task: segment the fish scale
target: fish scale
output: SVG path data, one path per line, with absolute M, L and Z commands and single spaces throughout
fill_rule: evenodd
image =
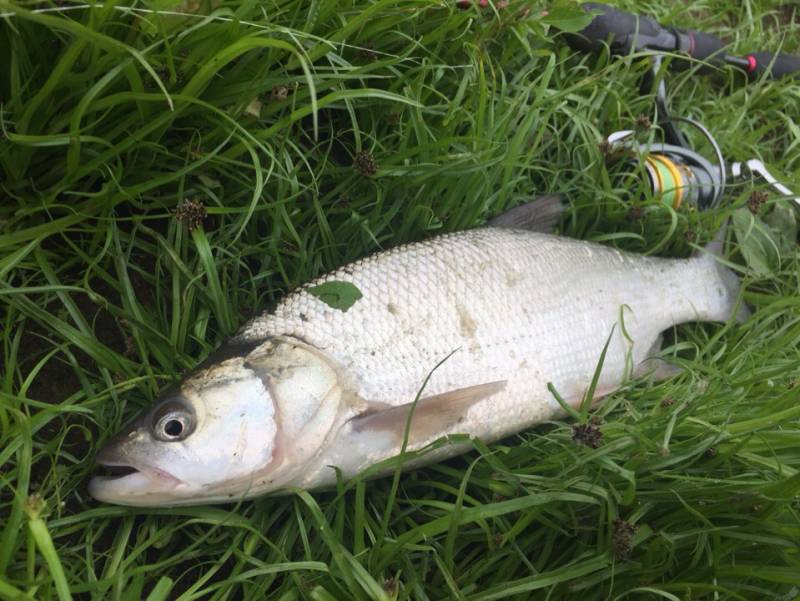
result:
M 296 337 L 330 355 L 353 380 L 359 397 L 371 403 L 398 406 L 413 401 L 426 377 L 440 361 L 447 359 L 431 376 L 422 396 L 428 396 L 489 382 L 506 381 L 505 389 L 473 405 L 456 423 L 437 434 L 466 433 L 489 442 L 562 413 L 546 386 L 551 382 L 567 401 L 578 402 L 589 384 L 604 346 L 611 336 L 598 390 L 606 393 L 621 385 L 628 369 L 644 360 L 663 329 L 689 320 L 726 320 L 735 300 L 725 276 L 710 257 L 687 259 L 660 259 L 629 254 L 595 244 L 534 232 L 500 228 L 482 228 L 443 236 L 379 253 L 323 276 L 286 297 L 273 312 L 251 321 L 239 335 L 242 340 L 257 341 L 276 336 Z M 348 311 L 332 308 L 308 291 L 312 286 L 334 281 L 352 282 L 364 295 Z M 319 455 L 316 469 L 309 468 L 304 486 L 330 484 L 333 470 L 324 468 L 341 452 L 335 450 Z M 349 471 L 356 472 L 400 449 L 348 460 Z

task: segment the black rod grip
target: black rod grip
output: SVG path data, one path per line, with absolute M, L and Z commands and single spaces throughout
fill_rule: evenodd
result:
M 666 32 L 655 20 L 649 17 L 630 14 L 605 4 L 589 2 L 581 6 L 587 12 L 595 11 L 599 12 L 588 26 L 576 34 L 567 35 L 567 42 L 573 47 L 581 51 L 596 52 L 602 49 L 604 43 L 609 42 L 613 52 L 630 52 L 633 36 L 656 37 Z
M 755 52 L 747 55 L 747 59 L 749 63 L 747 70 L 750 77 L 754 78 L 766 73 L 771 77 L 776 79 L 787 76 L 794 76 L 796 79 L 800 74 L 800 57 L 783 54 L 777 54 L 769 52 Z
M 725 42 L 712 34 L 691 30 L 679 30 L 680 34 L 688 37 L 688 47 L 686 50 L 689 55 L 698 60 L 708 60 L 715 57 L 721 58 L 720 52 L 726 47 Z

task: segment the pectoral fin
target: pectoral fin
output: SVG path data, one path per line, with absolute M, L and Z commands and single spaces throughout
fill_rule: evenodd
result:
M 359 434 L 382 434 L 392 437 L 394 443 L 400 444 L 404 436 L 409 413 L 413 407 L 413 415 L 408 434 L 408 446 L 426 441 L 449 429 L 463 419 L 468 409 L 476 403 L 490 397 L 503 389 L 506 384 L 505 380 L 467 387 L 419 399 L 415 408 L 413 403 L 387 408 L 378 408 L 356 417 L 351 420 L 353 431 Z

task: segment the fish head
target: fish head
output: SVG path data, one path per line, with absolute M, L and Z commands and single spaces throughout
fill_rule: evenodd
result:
M 325 356 L 312 347 L 294 339 L 272 339 L 240 356 L 230 358 L 196 371 L 174 392 L 166 395 L 123 432 L 111 440 L 97 455 L 97 463 L 111 470 L 111 475 L 95 476 L 90 483 L 90 493 L 99 500 L 119 504 L 141 506 L 185 505 L 238 500 L 279 489 L 298 474 L 322 446 L 337 419 L 341 390 L 337 373 Z

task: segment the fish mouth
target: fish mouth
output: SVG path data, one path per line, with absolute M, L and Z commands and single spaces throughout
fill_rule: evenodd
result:
M 106 481 L 110 481 L 124 477 L 141 471 L 140 470 L 130 465 L 116 464 L 99 464 L 96 471 L 95 477 L 99 477 Z
M 98 457 L 96 461 L 98 465 L 97 472 L 92 479 L 104 482 L 112 482 L 121 480 L 138 474 L 163 483 L 171 483 L 176 485 L 183 484 L 183 481 L 177 478 L 165 470 L 151 466 L 141 465 L 135 466 L 130 463 L 107 460 Z
M 150 504 L 150 500 L 155 501 L 172 492 L 185 483 L 165 470 L 156 467 L 109 457 L 110 453 L 104 450 L 99 453 L 96 459 L 98 467 L 89 484 L 89 492 L 96 499 L 105 502 L 128 505 Z

